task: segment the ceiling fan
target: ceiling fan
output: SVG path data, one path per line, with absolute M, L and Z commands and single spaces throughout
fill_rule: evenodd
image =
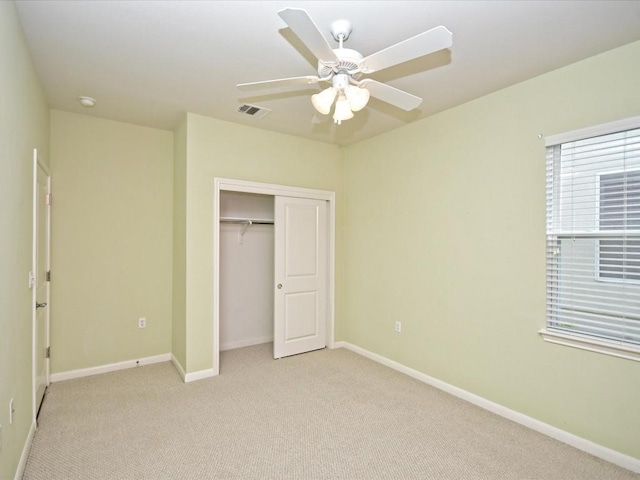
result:
M 452 46 L 452 33 L 443 26 L 436 27 L 365 57 L 357 51 L 343 47 L 343 43 L 348 39 L 352 31 L 352 24 L 346 20 L 339 20 L 332 23 L 331 34 L 340 46 L 334 50 L 329 44 L 307 12 L 303 9 L 287 8 L 278 12 L 278 14 L 318 60 L 318 75 L 311 75 L 239 84 L 237 88 L 245 90 L 327 82 L 332 83 L 330 87 L 311 97 L 312 103 L 318 112 L 325 115 L 329 114 L 334 101 L 336 99 L 333 118 L 336 125 L 353 117 L 353 112 L 358 111 L 365 107 L 371 96 L 407 111 L 417 108 L 423 102 L 421 98 L 383 83 L 361 76 L 382 70 L 416 58 L 421 57 Z

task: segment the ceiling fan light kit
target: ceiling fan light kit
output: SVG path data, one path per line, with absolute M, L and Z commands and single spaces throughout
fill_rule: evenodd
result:
M 347 40 L 352 32 L 352 24 L 346 20 L 338 20 L 331 24 L 331 35 L 339 44 L 339 48 L 333 49 L 305 10 L 293 8 L 286 8 L 277 13 L 318 60 L 318 76 L 304 76 L 240 84 L 236 86 L 241 89 L 252 89 L 268 87 L 331 82 L 332 86 L 312 95 L 311 101 L 316 110 L 323 115 L 328 115 L 335 100 L 333 120 L 338 126 L 343 121 L 354 117 L 353 113 L 363 109 L 368 103 L 370 96 L 407 111 L 417 108 L 423 100 L 411 94 L 368 78 L 361 81 L 362 75 L 372 73 L 451 47 L 452 43 L 452 33 L 441 25 L 365 57 L 355 50 L 343 48 L 343 42 Z
M 338 97 L 333 117 L 335 124 L 341 124 L 341 121 L 353 118 L 353 112 L 357 112 L 366 106 L 370 97 L 369 91 L 363 88 L 357 86 L 349 85 L 349 75 L 346 73 L 337 73 L 332 80 L 333 86 L 326 89 L 317 94 L 312 95 L 311 102 L 318 112 L 324 115 L 329 114 L 334 100 Z M 340 102 L 340 108 L 338 108 L 338 102 Z

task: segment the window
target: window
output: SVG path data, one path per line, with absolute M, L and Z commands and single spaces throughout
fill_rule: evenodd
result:
M 609 125 L 607 132 L 579 132 L 547 139 L 547 329 L 541 333 L 553 336 L 565 338 L 579 337 L 578 342 L 605 345 L 613 350 L 621 348 L 634 353 L 626 357 L 640 360 L 640 118 L 632 119 L 633 128 L 616 129 Z
M 640 170 L 626 172 L 603 174 L 599 176 L 599 227 L 601 231 L 640 230 Z M 640 282 L 640 239 L 628 238 L 626 243 L 619 239 L 599 240 L 599 280 Z

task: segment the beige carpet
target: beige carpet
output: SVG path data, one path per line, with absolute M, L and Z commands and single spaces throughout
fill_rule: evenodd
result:
M 183 384 L 170 362 L 52 384 L 45 400 L 23 479 L 207 479 L 224 478 L 251 479 L 636 479 L 640 476 L 610 464 L 488 412 L 346 350 L 324 350 L 274 361 L 270 358 L 271 344 L 223 352 L 220 377 Z

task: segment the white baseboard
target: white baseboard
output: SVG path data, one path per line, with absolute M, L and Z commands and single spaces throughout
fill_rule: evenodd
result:
M 273 342 L 273 335 L 247 340 L 236 342 L 229 342 L 220 344 L 220 351 L 224 351 L 256 345 Z
M 508 408 L 484 398 L 430 376 L 360 347 L 346 342 L 335 342 L 334 348 L 345 348 L 363 356 L 455 396 L 510 420 L 590 454 L 636 473 L 640 473 L 640 459 L 629 456 L 603 446 Z
M 173 356 L 169 353 L 159 355 L 115 363 L 94 367 L 63 372 L 55 373 L 50 375 L 50 380 L 52 383 L 60 381 L 100 374 L 110 372 L 131 368 L 139 366 L 171 361 Z
M 181 377 L 184 383 L 187 383 L 215 376 L 215 373 L 213 369 L 209 369 L 190 373 L 186 373 L 183 367 L 173 354 L 171 356 L 171 361 Z
M 187 383 L 208 378 L 215 376 L 214 369 L 206 369 L 208 370 L 203 370 L 195 372 L 187 373 L 184 378 L 184 382 Z
M 28 435 L 25 442 L 17 469 L 15 475 L 14 480 L 21 480 L 24 474 L 28 458 L 32 444 L 35 435 L 36 427 L 36 421 L 34 420 L 31 425 Z

